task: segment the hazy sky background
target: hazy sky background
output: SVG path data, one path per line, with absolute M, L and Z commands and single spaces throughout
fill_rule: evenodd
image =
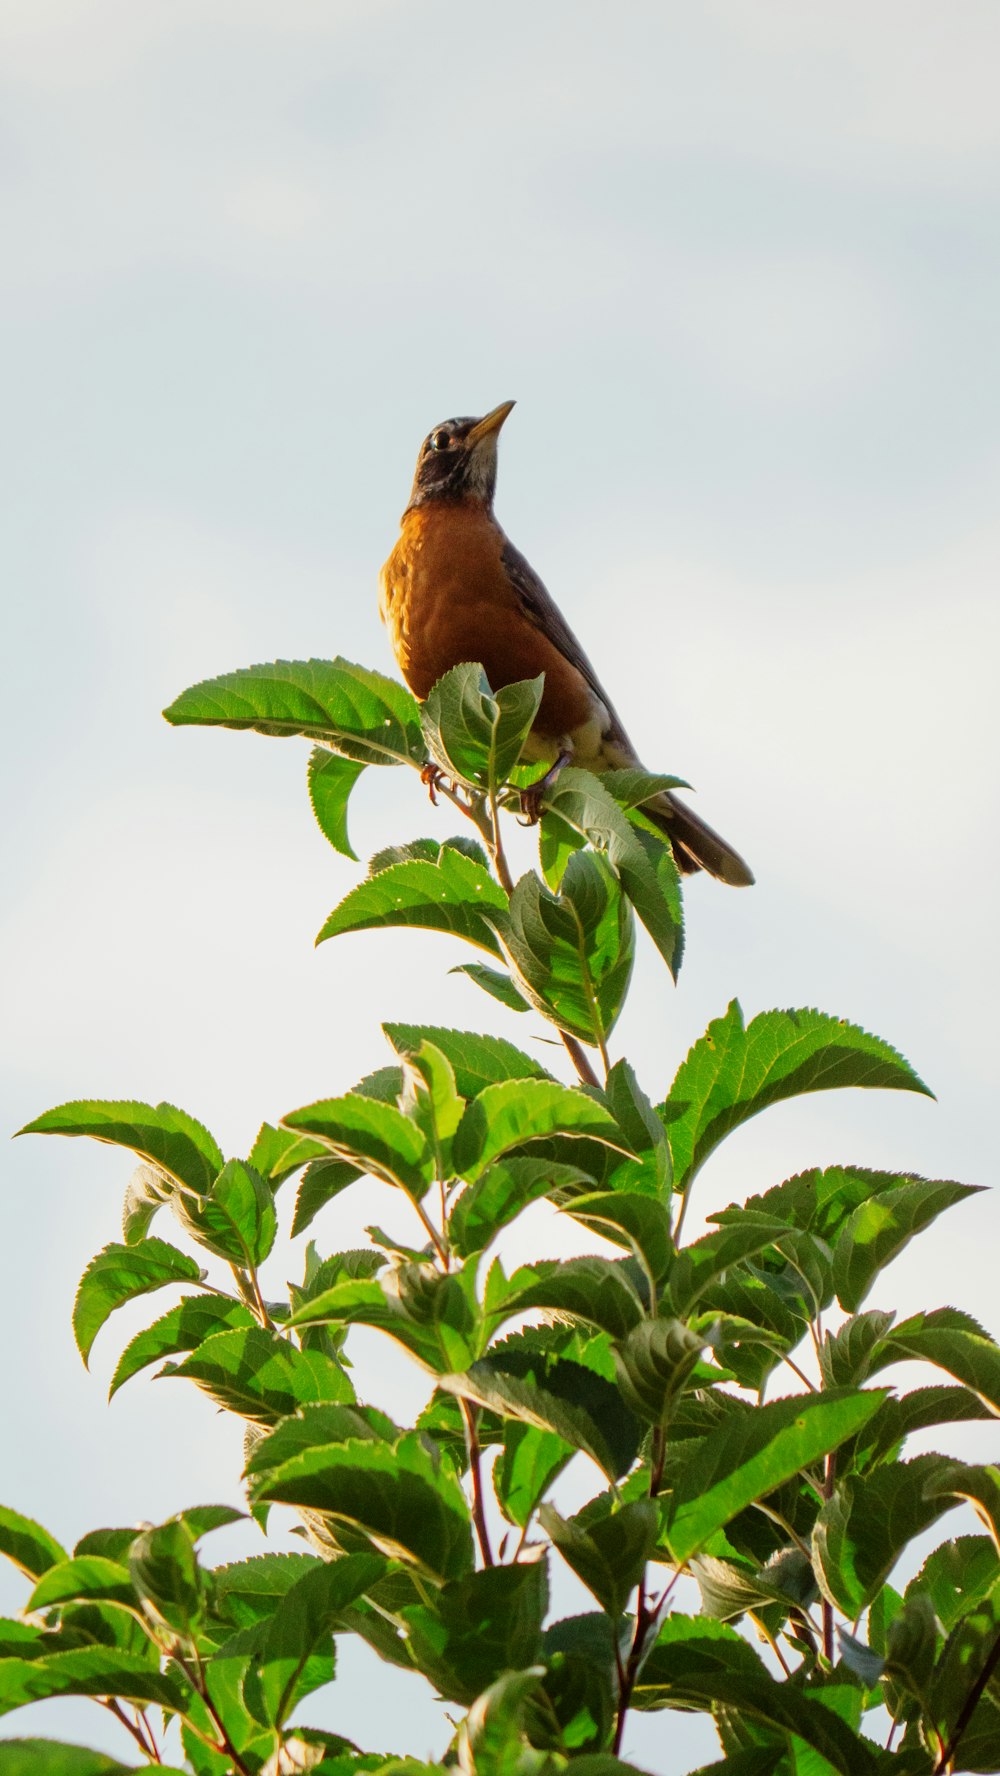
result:
M 698 1185 L 703 1212 L 815 1163 L 849 1161 L 995 1184 L 996 769 L 1000 247 L 1000 18 L 993 0 L 700 1 L 511 0 L 492 8 L 443 0 L 4 0 L 0 7 L 5 671 L 4 1128 L 76 1096 L 167 1098 L 209 1123 L 228 1152 L 245 1153 L 261 1120 L 343 1089 L 383 1058 L 382 1017 L 490 1028 L 530 1045 L 528 1029 L 449 972 L 462 947 L 428 935 L 353 936 L 312 951 L 314 932 L 358 875 L 313 826 L 305 791 L 306 744 L 166 728 L 158 711 L 191 681 L 274 656 L 343 655 L 390 670 L 375 594 L 423 435 L 440 419 L 518 398 L 502 440 L 498 511 L 591 652 L 648 765 L 691 778 L 701 807 L 757 869 L 751 894 L 696 880 L 689 891 L 689 953 L 676 992 L 643 939 L 638 980 L 614 1042 L 659 1097 L 692 1039 L 738 994 L 748 1015 L 772 1005 L 816 1005 L 861 1023 L 901 1047 L 939 1098 L 838 1092 L 773 1111 L 732 1140 Z M 192 1502 L 238 1497 L 239 1427 L 192 1388 L 138 1380 L 106 1409 L 106 1384 L 125 1338 L 175 1296 L 114 1316 L 85 1375 L 71 1343 L 70 1304 L 84 1263 L 118 1232 L 128 1159 L 91 1143 L 23 1140 L 5 1154 L 2 1289 L 7 1360 L 0 1499 L 41 1519 L 67 1544 L 97 1524 L 159 1519 Z M 868 1304 L 905 1310 L 957 1301 L 997 1330 L 997 1200 L 984 1194 L 902 1258 Z M 342 1641 L 342 1681 L 303 1712 L 373 1745 L 438 1755 L 448 1730 L 426 1691 Z M 367 774 L 351 823 L 359 856 L 403 835 L 455 830 L 406 773 Z M 712 1752 L 704 1724 L 664 1714 L 636 1719 L 625 1754 L 667 1776 Z M 127 1754 L 125 1736 L 91 1704 L 56 1701 L 5 1718 L 0 1734 L 48 1732 Z M 376 1402 L 412 1419 L 406 1368 L 376 1333 L 356 1343 Z M 368 1220 L 401 1216 L 374 1190 L 352 1192 L 315 1227 L 321 1251 L 355 1241 Z M 575 1237 L 539 1209 L 517 1236 L 555 1253 Z M 267 1266 L 273 1293 L 301 1273 L 302 1251 L 282 1247 Z M 205 1547 L 215 1561 L 265 1544 L 230 1530 Z M 948 1446 L 996 1454 L 983 1428 L 948 1432 Z M 25 1590 L 3 1570 L 0 1608 L 17 1609 Z

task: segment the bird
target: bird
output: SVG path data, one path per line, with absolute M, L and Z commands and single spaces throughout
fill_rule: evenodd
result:
M 522 753 L 522 762 L 544 761 L 549 767 L 526 806 L 537 819 L 543 791 L 568 762 L 597 773 L 624 768 L 644 768 L 591 662 L 540 578 L 504 533 L 494 514 L 499 432 L 516 403 L 507 400 L 480 418 L 452 418 L 435 425 L 420 446 L 410 498 L 402 517 L 399 538 L 381 570 L 379 607 L 401 675 L 419 702 L 446 672 L 463 662 L 481 663 L 492 690 L 544 673 L 544 686 L 535 720 Z M 751 886 L 754 874 L 736 851 L 670 790 L 661 790 L 641 805 L 644 813 L 667 835 L 677 867 L 685 874 L 700 870 L 731 886 Z

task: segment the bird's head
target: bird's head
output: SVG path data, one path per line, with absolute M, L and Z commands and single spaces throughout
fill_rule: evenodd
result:
M 501 404 L 482 418 L 454 418 L 437 425 L 425 439 L 419 452 L 410 501 L 411 508 L 433 499 L 457 500 L 474 499 L 490 510 L 493 501 L 497 470 L 497 442 L 499 431 L 514 406 L 513 400 Z

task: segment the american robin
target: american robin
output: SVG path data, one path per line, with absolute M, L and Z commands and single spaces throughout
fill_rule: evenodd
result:
M 549 763 L 546 782 L 569 760 L 596 773 L 611 769 L 642 767 L 621 721 L 588 658 L 540 579 L 506 536 L 493 514 L 498 434 L 515 403 L 504 402 L 481 419 L 455 418 L 434 427 L 420 448 L 410 500 L 401 520 L 401 534 L 380 575 L 380 607 L 403 678 L 420 701 L 444 673 L 463 661 L 480 662 L 493 689 L 545 672 L 544 689 L 535 723 L 521 758 Z M 671 792 L 662 791 L 642 805 L 647 815 L 668 834 L 677 866 L 686 873 L 701 869 L 732 886 L 750 885 L 755 878 L 740 855 Z

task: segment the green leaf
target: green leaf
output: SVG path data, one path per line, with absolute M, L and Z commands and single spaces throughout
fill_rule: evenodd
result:
M 680 960 L 681 914 L 677 872 L 671 857 L 666 889 L 636 831 L 603 782 L 588 771 L 569 766 L 562 770 L 545 796 L 546 807 L 567 826 L 579 833 L 597 852 L 605 854 L 628 897 L 671 971 L 676 975 Z M 562 880 L 570 870 L 571 860 L 567 860 Z M 669 858 L 670 847 L 661 847 Z
M 846 1312 L 856 1311 L 878 1275 L 899 1253 L 915 1235 L 931 1224 L 945 1209 L 979 1192 L 979 1188 L 949 1181 L 919 1179 L 900 1183 L 898 1187 L 859 1206 L 850 1217 L 835 1247 L 833 1277 L 838 1300 Z
M 429 1042 L 425 1042 L 404 1062 L 403 1073 L 404 1086 L 399 1101 L 400 1107 L 422 1130 L 434 1156 L 436 1177 L 444 1179 L 452 1174 L 452 1141 L 465 1109 L 465 1100 L 457 1094 L 453 1067 L 444 1052 Z
M 166 1175 L 154 1166 L 143 1163 L 136 1167 L 129 1180 L 123 1205 L 122 1220 L 123 1237 L 127 1246 L 135 1245 L 145 1238 L 155 1215 L 163 1205 L 171 1199 L 174 1186 Z
M 325 1565 L 317 1556 L 304 1553 L 267 1553 L 215 1568 L 212 1575 L 213 1610 L 221 1619 L 237 1628 L 251 1627 L 266 1619 L 271 1619 L 279 1602 L 304 1575 Z
M 872 1359 L 894 1319 L 894 1314 L 875 1310 L 865 1313 L 855 1314 L 834 1334 L 826 1332 L 818 1353 L 824 1384 L 829 1387 L 860 1385 L 868 1376 Z
M 179 1183 L 199 1193 L 206 1191 L 225 1162 L 210 1132 L 185 1113 L 166 1103 L 154 1106 L 145 1103 L 95 1100 L 70 1102 L 43 1114 L 20 1130 L 21 1134 L 36 1132 L 90 1137 L 130 1149 Z
M 276 1190 L 288 1177 L 311 1161 L 322 1156 L 325 1151 L 321 1143 L 296 1135 L 287 1130 L 276 1128 L 265 1122 L 261 1127 L 248 1157 L 248 1164 L 266 1180 L 272 1190 Z
M 353 1092 L 338 1098 L 324 1100 L 288 1114 L 281 1120 L 292 1129 L 314 1135 L 338 1156 L 362 1170 L 397 1185 L 419 1201 L 433 1182 L 433 1157 L 421 1129 L 394 1106 Z
M 350 844 L 347 827 L 347 807 L 352 790 L 366 766 L 364 762 L 354 760 L 317 746 L 311 753 L 308 768 L 308 787 L 310 799 L 318 825 L 335 850 L 355 861 L 357 856 Z
M 139 1606 L 127 1567 L 119 1562 L 96 1555 L 85 1555 L 66 1560 L 48 1569 L 39 1580 L 26 1607 L 28 1612 L 48 1609 L 54 1606 L 74 1602 L 103 1602 L 136 1612 Z
M 583 1321 L 615 1337 L 624 1337 L 643 1320 L 643 1305 L 624 1267 L 628 1262 L 594 1256 L 545 1261 L 520 1269 L 511 1280 L 511 1293 L 503 1304 L 502 1315 L 504 1320 L 522 1312 L 538 1308 Z
M 507 1671 L 476 1700 L 458 1731 L 458 1765 L 462 1776 L 547 1776 L 550 1766 L 544 1755 L 529 1751 L 523 1732 L 523 1720 L 527 1706 L 545 1674 L 545 1667 L 537 1664 L 522 1671 Z
M 620 1392 L 632 1411 L 648 1422 L 661 1427 L 668 1422 L 677 1397 L 691 1378 L 707 1341 L 676 1318 L 659 1318 L 655 1320 L 644 1319 L 628 1332 L 614 1351 Z
M 339 1443 L 306 1449 L 263 1477 L 254 1496 L 317 1511 L 361 1529 L 381 1552 L 415 1566 L 437 1581 L 460 1577 L 472 1569 L 473 1559 L 469 1509 L 459 1481 L 416 1432 L 391 1445 L 372 1440 Z
M 453 1068 L 457 1092 L 466 1099 L 473 1099 L 483 1087 L 508 1079 L 549 1078 L 547 1070 L 517 1047 L 502 1038 L 432 1026 L 418 1026 L 402 1023 L 385 1023 L 382 1027 L 389 1041 L 398 1054 L 407 1055 L 414 1053 L 425 1040 L 431 1042 L 446 1055 Z
M 321 1209 L 364 1174 L 359 1168 L 345 1161 L 328 1156 L 311 1162 L 304 1172 L 297 1195 L 291 1233 L 295 1237 L 308 1228 Z
M 786 1754 L 784 1743 L 769 1747 L 765 1746 L 734 1752 L 721 1761 L 699 1767 L 691 1776 L 774 1776 Z
M 195 1202 L 183 1197 L 175 1197 L 172 1206 L 183 1226 L 197 1242 L 232 1264 L 253 1269 L 269 1255 L 276 1233 L 277 1223 L 272 1190 L 251 1164 L 231 1159 L 222 1169 L 207 1195 Z
M 948 1372 L 979 1396 L 994 1413 L 1000 1415 L 1000 1347 L 983 1332 L 967 1329 L 967 1316 L 957 1316 L 966 1323 L 956 1325 L 953 1310 L 945 1309 L 930 1313 L 920 1313 L 899 1324 L 884 1340 L 879 1355 L 880 1366 L 908 1359 L 922 1360 L 934 1364 Z
M 246 1472 L 252 1485 L 261 1486 L 267 1475 L 306 1450 L 342 1441 L 374 1440 L 387 1443 L 394 1442 L 401 1433 L 388 1417 L 372 1407 L 333 1403 L 310 1403 L 298 1409 L 295 1414 L 286 1418 L 273 1430 L 255 1442 L 248 1458 Z
M 181 1364 L 167 1364 L 161 1375 L 191 1378 L 221 1406 L 256 1423 L 271 1424 L 295 1411 L 299 1405 L 312 1401 L 351 1399 L 350 1384 L 341 1368 L 319 1352 L 299 1350 L 286 1340 L 257 1326 L 246 1329 L 218 1332 L 207 1339 Z
M 447 774 L 461 782 L 495 792 L 505 784 L 517 762 L 538 710 L 545 676 L 509 684 L 494 695 L 480 665 L 467 662 L 454 667 L 435 683 L 421 708 L 421 721 L 428 754 Z
M 737 1631 L 704 1618 L 686 1618 L 676 1614 L 667 1618 L 642 1669 L 632 1700 L 638 1708 L 683 1707 L 732 1710 L 742 1721 L 755 1722 L 776 1732 L 784 1743 L 789 1732 L 815 1749 L 840 1776 L 874 1776 L 875 1764 L 872 1755 L 853 1728 L 820 1701 L 802 1693 L 791 1684 L 773 1679 Z
M 493 1468 L 494 1491 L 501 1510 L 506 1519 L 524 1530 L 540 1500 L 575 1453 L 574 1446 L 553 1432 L 516 1420 L 509 1420 L 505 1423 L 503 1444 Z
M 215 1333 L 226 1330 L 257 1326 L 255 1316 L 239 1300 L 221 1295 L 186 1296 L 151 1326 L 140 1331 L 123 1352 L 114 1373 L 109 1390 L 109 1399 L 129 1379 L 153 1363 L 179 1352 L 194 1350 Z
M 385 1561 L 378 1556 L 347 1555 L 336 1561 L 310 1569 L 285 1593 L 270 1620 L 261 1653 L 261 1693 L 267 1720 L 281 1727 L 303 1692 L 299 1687 L 306 1663 L 321 1641 L 329 1640 L 343 1610 L 385 1573 Z
M 669 1207 L 655 1197 L 624 1190 L 605 1192 L 592 1192 L 576 1197 L 564 1205 L 564 1210 L 582 1223 L 619 1244 L 627 1243 L 645 1270 L 654 1298 L 658 1285 L 669 1269 L 674 1251 L 670 1228 Z
M 152 1618 L 177 1634 L 190 1638 L 201 1621 L 206 1603 L 205 1577 L 197 1561 L 194 1537 L 184 1523 L 176 1518 L 136 1536 L 129 1553 L 129 1572 L 135 1589 Z
M 676 788 L 691 789 L 691 784 L 679 777 L 651 773 L 633 767 L 611 771 L 602 772 L 600 782 L 619 806 L 627 810 L 638 808 L 659 794 Z
M 633 1152 L 644 1160 L 657 1194 L 668 1198 L 671 1173 L 670 1150 L 663 1125 L 650 1100 L 640 1086 L 633 1070 L 626 1060 L 621 1059 L 609 1070 L 604 1093 L 608 1105 L 625 1135 Z
M 110 1646 L 87 1646 L 32 1660 L 13 1658 L 0 1660 L 0 1715 L 28 1703 L 61 1695 L 110 1696 L 142 1706 L 153 1703 L 178 1713 L 184 1710 L 187 1691 L 174 1677 L 154 1671 L 145 1660 Z
M 17 1739 L 6 1739 L 0 1742 L 0 1776 L 137 1776 L 138 1769 L 147 1770 L 149 1766 L 124 1765 L 105 1753 L 57 1741 L 34 1737 Z M 156 1767 L 160 1776 L 184 1776 L 176 1767 L 161 1764 Z
M 451 845 L 443 844 L 435 861 L 417 858 L 389 866 L 351 890 L 328 917 L 316 939 L 317 944 L 342 933 L 394 927 L 429 929 L 458 936 L 497 956 L 500 952 L 488 914 L 502 914 L 507 908 L 507 896 L 484 867 Z
M 439 1386 L 497 1413 L 550 1432 L 588 1454 L 612 1481 L 628 1471 L 639 1449 L 639 1427 L 612 1385 L 601 1376 L 577 1362 L 554 1357 L 526 1346 L 518 1349 L 510 1339 L 463 1373 L 441 1377 Z
M 902 1397 L 890 1397 L 871 1421 L 844 1452 L 850 1466 L 861 1470 L 881 1461 L 894 1459 L 905 1439 L 914 1432 L 937 1425 L 992 1419 L 995 1415 L 969 1390 L 956 1386 L 937 1385 L 913 1390 Z
M 553 895 L 535 874 L 524 875 L 515 887 L 507 914 L 495 911 L 492 920 L 519 989 L 546 1018 L 589 1044 L 599 1046 L 611 1032 L 624 1003 L 634 959 L 634 931 L 630 908 L 605 860 L 590 851 L 576 853 L 568 863 L 559 894 Z
M 453 1160 L 457 1172 L 473 1181 L 493 1162 L 512 1149 L 557 1133 L 588 1138 L 623 1152 L 630 1153 L 629 1142 L 610 1111 L 584 1091 L 541 1079 L 510 1080 L 486 1087 L 467 1106 L 453 1142 Z
M 709 1538 L 745 1508 L 789 1480 L 854 1434 L 877 1410 L 885 1396 L 883 1389 L 863 1392 L 830 1392 L 775 1400 L 721 1426 L 703 1439 L 675 1479 L 674 1491 L 667 1504 L 667 1538 L 673 1558 L 679 1563 L 704 1547 Z
M 469 978 L 490 996 L 515 1012 L 524 1012 L 530 1009 L 529 1004 L 520 993 L 508 974 L 479 963 L 467 963 L 452 968 L 449 972 L 453 974 L 462 974 Z
M 993 1772 L 997 1766 L 1000 1741 L 1000 1684 L 997 1680 L 996 1654 L 1000 1639 L 1000 1582 L 980 1601 L 975 1604 L 952 1629 L 933 1668 L 928 1687 L 931 1712 L 942 1738 L 947 1739 L 967 1698 L 971 1698 L 975 1686 L 986 1678 L 981 1697 L 963 1731 L 955 1768 L 965 1771 Z
M 920 1571 L 907 1585 L 907 1597 L 919 1595 L 927 1597 L 946 1634 L 954 1627 L 969 1608 L 984 1600 L 1000 1579 L 1000 1563 L 994 1541 L 988 1536 L 963 1536 L 940 1545 L 931 1552 Z
M 521 1669 L 539 1658 L 541 1650 L 541 1627 L 549 1596 L 544 1561 L 490 1567 L 449 1583 L 427 1602 L 411 1605 L 402 1612 L 407 1629 L 411 1656 L 417 1668 L 447 1697 L 467 1706 L 504 1671 Z
M 0 1554 L 4 1555 L 29 1577 L 37 1579 L 51 1567 L 68 1559 L 66 1551 L 40 1524 L 8 1507 L 0 1506 Z
M 928 1479 L 926 1486 L 927 1500 L 938 1504 L 938 1510 L 948 1509 L 950 1505 L 938 1503 L 942 1499 L 961 1499 L 972 1505 L 980 1519 L 991 1532 L 996 1546 L 1000 1550 L 1000 1467 L 993 1465 L 976 1465 L 951 1462 L 942 1456 L 940 1469 Z
M 422 764 L 425 751 L 416 701 L 400 683 L 339 658 L 332 661 L 278 661 L 246 668 L 198 684 L 182 693 L 163 714 L 172 725 L 201 725 L 248 729 L 273 736 L 304 735 L 366 765 Z
M 617 1511 L 603 1518 L 582 1523 L 579 1518 L 566 1521 L 552 1505 L 542 1504 L 539 1513 L 540 1523 L 562 1556 L 608 1614 L 616 1618 L 625 1610 L 631 1591 L 640 1581 L 657 1539 L 659 1524 L 658 1509 L 655 1500 L 644 1498 L 623 1504 Z
M 812 1010 L 763 1012 L 745 1027 L 739 1003 L 733 1000 L 725 1016 L 713 1022 L 682 1063 L 660 1112 L 665 1122 L 673 1158 L 675 1190 L 682 1191 L 724 1136 L 771 1103 L 812 1091 L 851 1086 L 905 1089 L 931 1094 L 901 1056 L 888 1045 L 846 1021 Z
M 80 1282 L 73 1309 L 73 1328 L 78 1349 L 86 1365 L 97 1333 L 113 1311 L 139 1296 L 175 1282 L 199 1282 L 205 1274 L 194 1259 L 162 1240 L 147 1238 L 138 1246 L 110 1244 L 92 1259 Z
M 922 1455 L 910 1461 L 881 1466 L 866 1476 L 842 1481 L 821 1511 L 814 1530 L 813 1552 L 816 1575 L 825 1596 L 852 1619 L 857 1619 L 885 1584 L 904 1548 L 956 1502 L 950 1497 L 932 1496 L 950 1464 L 943 1456 Z
M 765 1220 L 751 1221 L 747 1218 L 734 1226 L 725 1226 L 688 1245 L 678 1253 L 670 1269 L 668 1283 L 670 1300 L 677 1314 L 682 1315 L 692 1310 L 711 1283 L 741 1260 L 769 1246 L 788 1231 L 780 1222 Z
M 559 1188 L 586 1187 L 590 1181 L 587 1174 L 571 1166 L 528 1156 L 508 1156 L 491 1163 L 458 1197 L 449 1215 L 449 1238 L 462 1257 L 484 1251 L 503 1227 L 515 1219 L 527 1205 Z

